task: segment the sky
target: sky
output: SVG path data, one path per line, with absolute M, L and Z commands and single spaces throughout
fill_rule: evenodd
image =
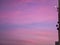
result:
M 57 21 L 58 17 L 58 12 L 57 11 L 58 1 L 56 0 L 0 0 L 0 44 L 9 44 L 13 45 L 11 44 L 20 45 L 18 44 L 22 45 L 26 45 L 24 44 L 29 45 L 54 45 L 56 40 L 57 42 L 58 40 L 58 35 L 57 31 L 56 26 L 58 19 Z

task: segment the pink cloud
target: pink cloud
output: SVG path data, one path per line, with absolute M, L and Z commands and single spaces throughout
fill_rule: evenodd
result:
M 9 11 L 3 11 L 0 16 L 1 22 L 0 20 L 0 24 L 19 24 L 17 25 L 21 24 L 23 25 L 24 24 L 30 24 L 34 23 L 47 22 L 52 22 L 57 21 L 57 13 L 54 7 L 45 6 L 41 6 L 31 7 L 25 6 L 28 7 L 23 10 L 17 10 L 11 11 L 13 10 Z M 57 41 L 57 32 L 53 31 L 55 32 L 49 31 L 45 31 L 48 29 L 15 29 L 13 30 L 6 31 L 4 32 L 0 32 L 1 35 L 0 40 L 1 38 L 3 39 L 7 38 L 5 39 L 15 39 L 20 40 L 21 39 L 31 41 L 39 44 L 40 42 L 40 45 L 44 44 L 42 43 L 45 42 L 43 43 L 47 45 L 47 41 L 49 43 L 50 41 L 52 45 L 53 45 L 52 41 L 53 43 L 56 39 Z M 23 5 L 30 2 L 38 2 L 36 3 L 45 2 L 49 0 L 16 0 L 14 1 L 13 1 L 9 3 L 10 2 L 6 3 L 7 2 L 3 3 L 3 5 L 1 6 L 10 7 L 8 6 L 12 7 L 12 8 L 17 6 L 19 4 L 20 5 L 24 4 Z M 46 30 L 44 31 L 37 31 L 39 30 Z M 53 29 L 49 29 L 47 30 L 51 30 Z M 5 42 L 5 41 L 4 40 L 4 42 Z M 48 45 L 49 45 L 49 44 L 48 43 Z
M 15 30 L 11 30 L 3 32 L 0 33 L 1 35 L 0 40 L 2 36 L 2 39 L 15 40 L 25 40 L 30 41 L 36 44 L 44 44 L 42 43 L 47 44 L 49 43 L 50 41 L 52 45 L 52 41 L 53 42 L 57 40 L 57 32 L 53 31 L 55 32 L 49 31 L 39 31 L 43 29 L 13 29 Z M 47 29 L 46 28 L 46 30 L 47 30 Z M 49 28 L 49 30 L 50 30 L 50 29 Z M 3 37 L 4 37 L 4 38 L 3 39 Z M 13 42 L 12 41 L 12 43 L 13 43 Z M 47 43 L 47 42 L 48 42 L 48 43 Z
M 2 23 L 5 22 L 5 23 L 8 22 L 6 23 L 17 24 L 27 24 L 36 23 L 45 22 L 49 21 L 47 22 L 57 21 L 57 13 L 53 8 L 47 7 L 43 6 L 45 7 L 40 7 L 30 8 L 26 11 L 22 11 L 18 10 L 10 12 L 6 12 L 5 14 L 4 11 L 0 17 L 2 21 Z M 3 20 L 8 20 L 6 21 Z M 28 11 L 28 12 L 27 13 L 27 11 Z M 32 12 L 29 12 L 30 11 Z
M 52 41 L 58 40 L 57 39 L 56 35 L 57 37 L 57 32 L 49 31 L 39 31 L 43 29 L 14 29 L 16 30 L 6 31 L 1 33 L 2 36 L 6 35 L 4 36 L 7 36 L 3 38 L 11 39 L 15 39 L 20 40 L 18 39 L 30 40 L 28 39 L 34 40 L 38 40 L 36 41 L 41 40 L 41 41 L 44 40 L 49 41 L 47 40 Z M 45 29 L 44 28 L 44 30 L 45 30 Z M 46 28 L 46 30 L 47 30 L 47 29 Z

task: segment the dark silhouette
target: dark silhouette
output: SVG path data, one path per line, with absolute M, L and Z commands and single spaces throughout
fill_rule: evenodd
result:
M 58 0 L 58 25 L 55 26 L 57 26 L 58 34 L 58 40 L 55 45 L 60 45 L 60 0 Z

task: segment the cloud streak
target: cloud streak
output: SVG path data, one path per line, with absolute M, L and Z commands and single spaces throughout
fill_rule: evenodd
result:
M 0 43 L 5 43 L 3 44 L 7 43 L 5 44 L 12 43 L 18 44 L 18 42 L 15 43 L 15 41 L 19 40 L 18 41 L 20 40 L 21 44 L 24 45 L 26 43 L 30 43 L 27 45 L 32 44 L 30 45 L 34 44 L 33 45 L 35 44 L 36 45 L 40 44 L 41 45 L 54 45 L 53 41 L 54 43 L 56 39 L 57 41 L 57 33 L 55 25 L 56 25 L 57 19 L 57 9 L 53 6 L 57 6 L 57 0 L 8 0 L 10 1 L 6 0 L 0 0 L 0 36 L 1 34 L 0 39 L 3 41 L 1 42 L 0 40 Z M 9 41 L 6 41 L 7 40 Z
M 0 15 L 1 21 L 1 23 L 5 22 L 6 23 L 11 23 L 15 24 L 13 23 L 18 24 L 23 24 L 34 23 L 35 22 L 36 23 L 45 22 L 49 21 L 48 22 L 56 21 L 57 17 L 57 13 L 56 14 L 53 12 L 57 12 L 53 10 L 53 8 L 47 7 L 37 7 L 35 8 L 33 10 L 33 8 L 30 10 L 29 11 L 30 8 L 25 11 L 19 11 L 21 10 L 17 11 L 19 10 L 11 12 L 6 13 L 8 12 L 3 13 Z M 47 17 L 47 18 L 46 19 L 46 17 Z M 4 22 L 4 20 L 5 20 L 5 21 Z
M 0 39 L 5 39 L 3 40 L 7 39 L 10 40 L 8 39 L 15 40 L 22 40 L 20 39 L 25 40 L 35 42 L 37 45 L 39 42 L 44 42 L 44 40 L 46 44 L 49 40 L 51 43 L 54 42 L 56 39 L 57 41 L 57 37 L 54 36 L 57 36 L 56 32 L 48 31 L 38 31 L 42 29 L 29 29 L 31 30 L 27 29 L 16 29 L 14 30 L 8 31 L 1 33 L 0 33 L 2 36 L 1 35 Z M 43 43 L 39 43 L 41 44 Z M 51 42 L 51 41 L 52 41 L 53 42 Z M 27 43 L 28 43 L 28 42 L 27 41 Z

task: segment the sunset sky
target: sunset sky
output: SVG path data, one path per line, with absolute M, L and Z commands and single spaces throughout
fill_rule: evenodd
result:
M 56 27 L 58 14 L 57 10 L 58 2 L 57 0 L 0 0 L 0 43 L 4 43 L 3 44 L 7 43 L 11 43 L 11 42 L 8 42 L 13 40 L 17 41 L 16 40 L 19 41 L 20 41 L 20 44 L 22 41 L 22 45 L 24 41 L 30 44 L 27 45 L 31 44 L 32 45 L 54 45 L 55 41 L 59 40 L 58 39 L 58 37 L 57 33 L 58 35 Z M 18 42 L 15 43 L 18 44 Z M 7 39 L 8 41 L 6 41 Z M 13 43 L 14 43 L 13 41 L 12 44 Z

